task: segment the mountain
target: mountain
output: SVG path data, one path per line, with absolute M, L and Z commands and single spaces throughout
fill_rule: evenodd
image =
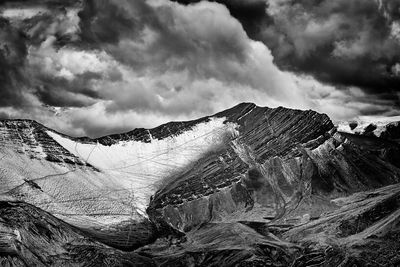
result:
M 343 121 L 338 123 L 338 131 L 356 134 L 369 136 L 378 137 L 395 141 L 400 142 L 400 116 L 394 116 L 392 117 L 376 118 L 372 118 L 366 117 L 348 122 L 349 121 Z
M 400 260 L 396 255 L 400 248 L 395 237 L 399 237 L 400 171 L 400 145 L 395 139 L 345 132 L 335 126 L 327 115 L 309 110 L 305 111 L 282 108 L 263 108 L 250 103 L 242 103 L 230 109 L 197 120 L 182 122 L 171 122 L 152 129 L 140 129 L 93 139 L 87 137 L 73 138 L 29 120 L 0 120 L 0 193 L 6 200 L 7 213 L 0 213 L 0 223 L 9 221 L 16 209 L 8 209 L 8 205 L 23 206 L 26 218 L 33 213 L 43 213 L 43 224 L 62 224 L 64 228 L 56 231 L 71 231 L 92 243 L 94 253 L 101 253 L 106 248 L 127 257 L 141 257 L 143 261 L 162 266 L 267 266 L 338 266 L 373 264 L 373 258 L 396 265 Z M 16 224 L 17 230 L 38 239 L 42 234 L 33 228 Z M 64 249 L 70 245 L 66 240 L 55 239 L 55 243 Z M 18 258 L 28 263 L 31 258 L 18 252 Z M 0 252 L 0 260 L 17 252 Z M 41 262 L 45 265 L 57 265 L 56 261 Z M 79 265 L 71 255 L 71 265 Z M 374 250 L 378 245 L 382 250 Z

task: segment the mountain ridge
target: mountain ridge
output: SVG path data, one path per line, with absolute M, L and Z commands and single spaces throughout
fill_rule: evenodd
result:
M 242 262 L 277 262 L 284 266 L 296 262 L 302 254 L 317 262 L 323 253 L 318 248 L 327 246 L 325 238 L 320 244 L 313 234 L 317 233 L 335 241 L 328 246 L 334 246 L 333 255 L 343 255 L 336 239 L 359 234 L 351 225 L 351 221 L 362 221 L 367 229 L 382 229 L 396 221 L 397 208 L 389 209 L 388 205 L 397 199 L 397 186 L 400 181 L 400 144 L 379 138 L 339 132 L 328 116 L 311 110 L 306 111 L 283 108 L 263 108 L 251 103 L 243 103 L 212 115 L 185 122 L 170 122 L 151 129 L 135 129 L 129 132 L 92 139 L 87 137 L 75 138 L 58 132 L 31 120 L 0 121 L 0 181 L 4 186 L 0 194 L 14 200 L 28 203 L 81 230 L 84 235 L 118 249 L 128 251 L 136 250 L 159 263 L 194 262 L 211 266 L 220 262 L 230 265 Z M 359 206 L 354 207 L 361 219 L 353 216 L 343 205 L 351 209 L 349 202 L 353 199 L 364 199 Z M 380 214 L 375 222 L 367 219 L 363 207 Z M 254 242 L 242 242 L 234 236 L 243 233 L 254 237 Z M 301 252 L 308 237 L 315 243 L 309 252 Z M 315 226 L 317 222 L 335 233 L 334 237 Z M 305 236 L 297 232 L 303 225 L 308 232 Z M 343 212 L 346 214 L 346 222 L 339 218 Z M 215 242 L 208 242 L 212 235 L 216 237 Z M 333 222 L 335 227 L 329 227 L 325 222 Z M 190 246 L 192 250 L 184 250 L 181 246 Z M 224 243 L 226 238 L 235 249 Z M 330 263 L 335 260 L 325 255 Z M 310 256 L 315 252 L 319 257 Z
M 52 131 L 58 134 L 65 136 L 69 138 L 78 140 L 83 141 L 88 141 L 95 142 L 93 141 L 103 140 L 113 136 L 120 136 L 127 135 L 139 131 L 156 131 L 157 129 L 166 127 L 172 124 L 194 124 L 203 121 L 212 117 L 223 117 L 230 114 L 234 117 L 238 117 L 239 118 L 244 115 L 250 110 L 255 108 L 262 109 L 272 109 L 270 110 L 288 109 L 296 111 L 308 111 L 315 112 L 322 115 L 329 116 L 324 113 L 319 113 L 311 109 L 305 110 L 288 108 L 280 106 L 274 108 L 266 107 L 259 106 L 254 103 L 250 102 L 243 102 L 234 106 L 223 111 L 218 112 L 211 115 L 207 115 L 200 118 L 191 120 L 175 121 L 170 121 L 154 127 L 150 128 L 146 128 L 140 127 L 129 130 L 121 133 L 113 133 L 102 136 L 97 137 L 81 136 L 71 136 L 60 131 L 55 130 L 38 121 L 34 119 L 13 119 L 9 118 L 5 119 L 0 119 L 0 122 L 27 122 Z M 241 110 L 239 114 L 236 113 L 237 110 Z M 233 117 L 229 119 L 234 120 Z

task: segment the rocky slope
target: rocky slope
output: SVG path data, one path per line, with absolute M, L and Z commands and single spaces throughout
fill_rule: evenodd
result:
M 188 232 L 183 237 L 170 240 L 161 240 L 137 250 L 154 260 L 158 266 L 296 266 L 300 267 L 311 266 L 398 266 L 400 262 L 400 245 L 399 241 L 400 233 L 400 185 L 396 184 L 373 190 L 357 193 L 347 197 L 331 200 L 337 208 L 323 214 L 319 217 L 299 224 L 274 222 L 266 223 L 250 219 L 237 222 L 217 222 L 209 223 Z
M 185 168 L 209 150 L 213 149 L 235 126 L 230 123 L 224 123 L 225 118 L 213 117 L 182 123 L 170 123 L 151 130 L 138 129 L 128 133 L 95 139 L 83 138 L 72 138 L 54 131 L 36 122 L 27 120 L 6 120 L 0 122 L 1 147 L 0 174 L 1 187 L 0 192 L 37 206 L 70 223 L 81 228 L 105 242 L 126 249 L 139 246 L 154 239 L 154 229 L 145 212 L 150 198 L 164 178 Z
M 249 104 L 243 116 L 234 118 L 239 125 L 238 132 L 216 151 L 208 154 L 187 170 L 170 178 L 171 182 L 167 184 L 154 195 L 148 210 L 155 221 L 179 231 L 185 232 L 195 227 L 211 221 L 228 222 L 249 219 L 264 222 L 273 221 L 299 223 L 318 217 L 325 212 L 336 209 L 336 205 L 329 200 L 334 198 L 346 196 L 359 191 L 367 190 L 399 182 L 400 174 L 399 156 L 400 146 L 393 142 L 341 133 L 337 132 L 329 118 L 325 115 L 310 111 L 298 111 L 281 108 L 273 109 L 260 108 Z
M 25 203 L 12 201 L 8 199 L 0 199 L 0 266 L 118 266 L 155 266 L 154 261 L 146 257 L 141 256 L 136 253 L 130 252 L 122 252 L 116 249 L 111 248 L 85 236 L 81 231 L 56 218 L 48 213 L 33 206 Z
M 77 226 L 102 235 L 104 229 L 109 240 L 109 232 L 116 236 L 111 240 L 128 246 L 145 243 L 152 239 L 152 228 L 147 218 L 138 212 L 132 204 L 132 190 L 121 183 L 118 176 L 103 172 L 89 164 L 85 159 L 74 155 L 54 140 L 48 133 L 53 131 L 36 122 L 27 120 L 6 120 L 0 122 L 0 194 L 11 196 L 18 200 L 27 202 L 45 210 L 58 217 Z M 140 238 L 133 240 L 127 240 L 126 234 L 113 230 L 122 222 L 137 225 L 138 229 L 146 228 L 142 235 L 135 235 Z
M 262 108 L 250 103 L 244 103 L 211 116 L 188 122 L 173 122 L 151 129 L 136 129 L 130 132 L 93 139 L 68 137 L 33 121 L 21 120 L 0 120 L 0 194 L 12 199 L 7 205 L 23 207 L 26 216 L 34 212 L 47 214 L 43 220 L 46 224 L 55 221 L 66 226 L 59 231 L 73 231 L 91 242 L 101 242 L 118 249 L 135 251 L 156 265 L 167 266 L 291 266 L 332 266 L 370 263 L 372 256 L 362 258 L 363 252 L 373 256 L 373 248 L 377 246 L 387 247 L 388 252 L 379 254 L 381 261 L 387 260 L 396 265 L 398 248 L 394 237 L 398 236 L 399 216 L 400 144 L 388 138 L 339 132 L 326 115 L 309 110 L 304 111 L 281 108 Z M 25 234 L 39 236 L 43 234 L 30 227 Z M 95 254 L 105 249 L 116 250 L 96 243 Z M 10 213 L 0 215 L 0 223 L 9 221 Z M 65 248 L 69 241 L 57 239 L 58 246 Z M 7 248 L 3 254 L 7 258 L 16 253 Z M 19 259 L 36 260 L 18 252 Z M 56 261 L 42 262 L 43 265 L 58 265 Z M 66 261 L 79 265 L 72 255 Z M 33 206 L 18 201 L 30 202 Z

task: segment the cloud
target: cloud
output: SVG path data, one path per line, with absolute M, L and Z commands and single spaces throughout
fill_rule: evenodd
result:
M 372 39 L 369 29 L 375 24 L 368 20 L 351 25 L 351 29 L 344 28 L 343 23 L 351 23 L 348 14 L 365 14 L 352 5 L 352 11 L 343 11 L 342 0 L 337 5 L 325 2 L 320 5 L 307 5 L 301 1 L 296 5 L 289 1 L 268 2 L 263 0 L 243 1 L 228 0 L 215 2 L 204 1 L 186 5 L 168 1 L 89 0 L 83 2 L 70 0 L 64 8 L 60 1 L 36 1 L 25 8 L 8 7 L 2 12 L 6 30 L 3 34 L 14 54 L 4 52 L 4 70 L 0 70 L 0 77 L 7 81 L 9 90 L 0 90 L 7 100 L 0 104 L 0 115 L 7 117 L 31 117 L 69 134 L 97 136 L 131 129 L 137 127 L 153 127 L 171 120 L 193 119 L 220 111 L 244 101 L 272 107 L 282 106 L 326 112 L 335 119 L 351 118 L 360 114 L 395 114 L 391 90 L 381 91 L 355 83 L 343 81 L 344 73 L 353 80 L 357 79 L 355 72 L 370 76 L 362 81 L 376 80 L 375 69 L 367 71 L 371 59 L 389 52 L 396 45 L 397 25 L 392 23 L 386 34 L 393 36 L 386 44 Z M 375 5 L 375 9 L 393 19 L 395 8 Z M 387 75 L 393 84 L 397 76 L 397 62 L 393 62 Z M 393 58 L 393 50 L 386 58 Z M 13 54 L 18 60 L 11 59 Z
M 220 95 L 217 88 L 224 86 L 230 87 L 231 91 L 249 88 L 259 91 L 277 102 L 288 105 L 301 107 L 306 101 L 289 75 L 280 71 L 273 63 L 273 58 L 268 48 L 261 43 L 249 39 L 239 22 L 230 16 L 229 12 L 223 5 L 212 3 L 202 2 L 195 5 L 187 6 L 161 1 L 149 1 L 148 5 L 131 2 L 122 4 L 118 1 L 113 8 L 108 8 L 111 12 L 116 13 L 123 18 L 124 23 L 118 21 L 118 17 L 111 19 L 115 31 L 112 36 L 121 36 L 118 42 L 107 36 L 108 30 L 104 32 L 96 32 L 97 39 L 103 39 L 106 51 L 125 66 L 125 77 L 122 84 L 118 83 L 106 84 L 108 90 L 104 92 L 108 97 L 120 88 L 112 109 L 142 108 L 146 107 L 167 112 L 172 112 L 177 103 L 167 104 L 171 99 L 181 98 L 186 92 L 198 97 L 197 103 L 201 103 L 212 95 Z M 102 17 L 109 22 L 111 15 L 107 15 L 102 4 L 90 5 L 91 12 L 102 16 L 94 18 L 83 17 L 85 20 L 94 21 L 102 26 Z M 200 81 L 204 84 L 216 83 L 220 85 L 214 87 L 209 94 L 191 88 Z M 131 21 L 133 29 L 141 29 L 133 36 L 127 33 L 126 18 L 136 17 Z M 179 92 L 170 88 L 185 88 Z M 143 19 L 138 15 L 134 14 L 146 14 Z M 102 9 L 94 12 L 94 8 Z
M 0 93 L 0 106 L 9 106 L 23 104 L 25 103 L 22 92 L 23 83 L 25 79 L 24 74 L 24 68 L 25 58 L 27 54 L 27 49 L 24 36 L 14 29 L 7 20 L 0 19 L 0 84 L 1 88 Z
M 399 36 L 400 2 L 391 0 L 371 1 L 354 0 L 322 1 L 265 0 L 251 1 L 217 0 L 228 7 L 232 15 L 238 19 L 251 39 L 261 41 L 270 48 L 275 62 L 281 69 L 301 74 L 310 75 L 322 82 L 331 84 L 339 89 L 349 87 L 359 87 L 374 98 L 385 98 L 389 93 L 393 100 L 390 106 L 399 108 L 399 100 L 397 96 L 400 86 L 400 78 L 396 73 L 396 67 L 400 59 L 400 40 Z M 199 1 L 177 0 L 183 3 L 193 3 Z
M 377 93 L 389 90 L 398 90 L 400 83 L 398 77 L 392 76 L 389 70 L 395 64 L 400 55 L 400 43 L 393 36 L 391 28 L 397 16 L 395 10 L 387 8 L 389 1 L 383 1 L 381 9 L 375 1 L 321 1 L 317 3 L 310 1 L 296 1 L 282 0 L 280 1 L 268 1 L 268 6 L 266 10 L 266 16 L 272 17 L 272 23 L 266 26 L 264 30 L 260 31 L 258 37 L 272 49 L 276 61 L 279 66 L 283 66 L 287 69 L 310 74 L 322 81 L 337 85 L 358 86 L 369 92 Z

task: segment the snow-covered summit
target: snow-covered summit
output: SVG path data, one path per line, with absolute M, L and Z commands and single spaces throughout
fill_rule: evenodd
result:
M 348 133 L 364 135 L 394 139 L 397 138 L 390 138 L 391 132 L 396 128 L 400 127 L 400 116 L 384 117 L 363 116 L 351 121 L 342 121 L 337 124 L 338 131 Z

